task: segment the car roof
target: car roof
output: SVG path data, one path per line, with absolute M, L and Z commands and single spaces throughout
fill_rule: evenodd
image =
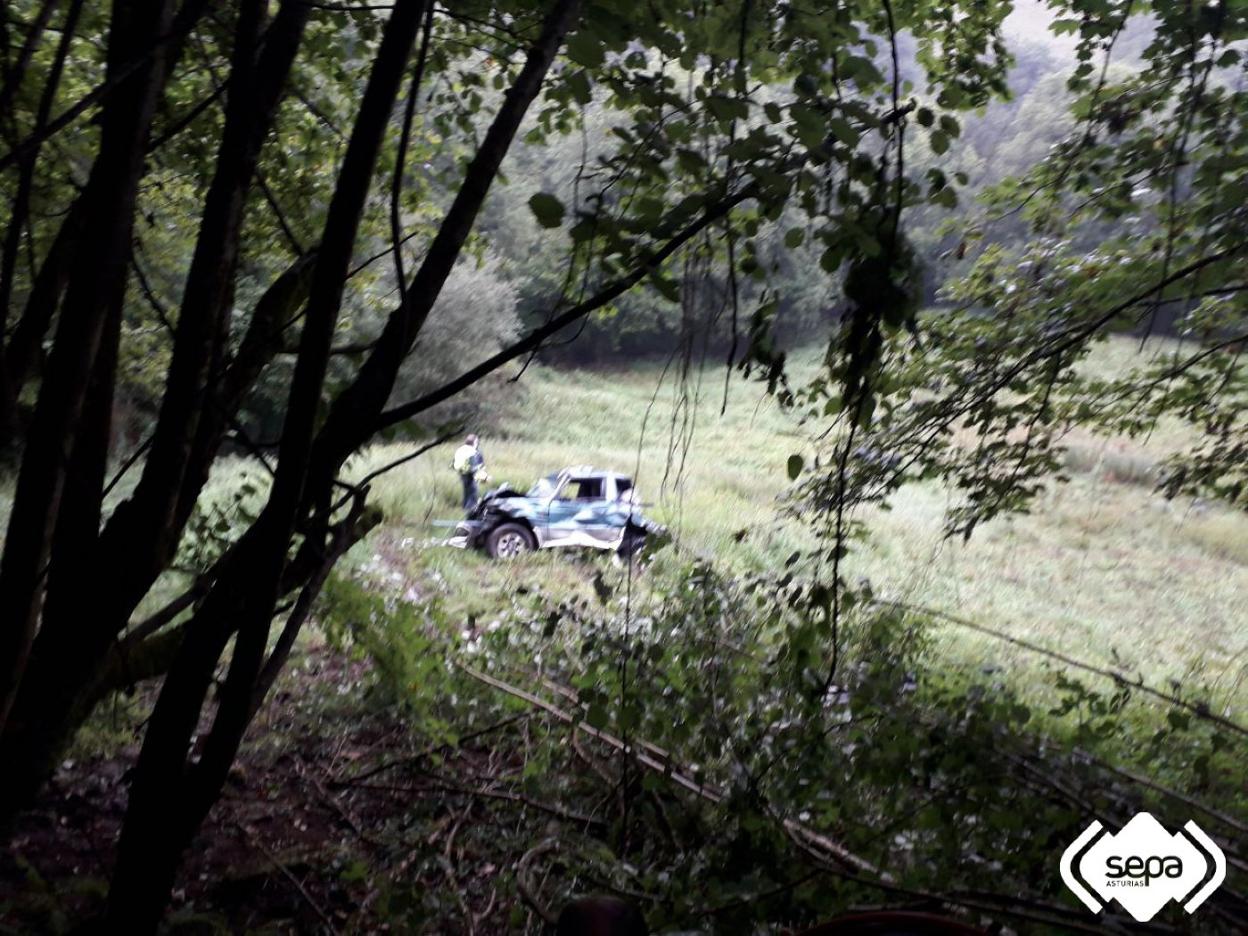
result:
M 584 478 L 605 478 L 609 477 L 620 479 L 629 480 L 629 476 L 623 474 L 615 471 L 603 469 L 599 469 L 586 465 L 575 465 L 564 468 L 559 474 L 573 475 Z

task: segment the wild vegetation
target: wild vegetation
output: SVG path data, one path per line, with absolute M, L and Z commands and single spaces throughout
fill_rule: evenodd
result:
M 181 924 L 241 928 L 282 923 L 230 891 L 224 816 L 296 893 L 306 929 L 540 930 L 569 896 L 604 887 L 641 905 L 651 928 L 775 932 L 867 906 L 916 907 L 1000 931 L 1236 931 L 1244 922 L 1245 382 L 1248 141 L 1242 4 L 1115 0 L 871 3 L 544 2 L 371 4 L 27 1 L 0 13 L 0 183 L 7 208 L 0 251 L 0 431 L 9 466 L 0 592 L 0 824 L 17 850 L 66 844 L 36 830 L 81 761 L 105 780 L 74 792 L 102 846 L 89 885 L 67 860 L 52 886 L 20 850 L 0 906 L 22 925 L 141 933 Z M 595 461 L 632 473 L 674 541 L 621 566 L 554 553 L 503 566 L 441 548 L 429 522 L 455 513 L 446 443 L 470 425 L 485 433 L 491 473 L 520 483 L 567 462 Z M 1175 829 L 1196 813 L 1227 853 L 1231 876 L 1195 917 L 1172 905 L 1152 924 L 1086 911 L 1059 883 L 1056 858 L 1093 817 L 1115 826 L 1146 806 Z M 308 849 L 297 873 L 255 830 L 289 786 L 322 817 L 321 835 L 282 831 Z M 187 903 L 183 858 L 205 846 L 196 898 Z M 1020 41 L 1014 16 L 1057 39 Z
M 964 543 L 944 539 L 940 527 L 952 493 L 936 482 L 909 490 L 889 510 L 864 514 L 868 536 L 846 561 L 850 580 L 866 577 L 877 592 L 976 620 L 1052 650 L 1068 650 L 1087 662 L 1135 674 L 1157 687 L 1178 679 L 1222 714 L 1241 710 L 1246 691 L 1241 620 L 1248 581 L 1248 522 L 1236 511 L 1211 501 L 1167 500 L 1154 492 L 1161 462 L 1193 439 L 1190 429 L 1173 424 L 1144 440 L 1076 432 L 1064 439 L 1062 459 L 1069 481 L 1051 484 L 1029 515 L 1004 518 Z M 671 416 L 680 393 L 657 362 L 604 370 L 531 368 L 497 429 L 484 440 L 492 476 L 522 489 L 570 455 L 635 474 L 648 513 L 674 530 L 672 544 L 657 551 L 639 584 L 665 578 L 672 568 L 695 558 L 743 575 L 773 569 L 814 540 L 804 524 L 786 510 L 788 454 L 808 448 L 812 427 L 772 404 L 763 387 L 734 382 L 724 411 L 715 373 L 704 375 L 695 443 L 681 471 L 670 467 Z M 387 543 L 386 554 L 421 591 L 432 581 L 460 618 L 486 619 L 518 580 L 529 587 L 592 597 L 592 575 L 563 556 L 500 565 L 476 554 L 426 546 L 447 534 L 431 522 L 456 517 L 458 492 L 441 456 L 403 466 L 378 480 L 374 494 L 387 519 L 378 536 Z M 942 653 L 969 664 L 1008 667 L 1019 692 L 1052 683 L 1043 659 L 979 633 L 938 628 Z M 1154 340 L 1142 352 L 1134 338 L 1114 338 L 1093 359 L 1103 374 L 1173 353 L 1173 342 Z M 351 471 L 361 474 L 404 455 L 405 446 L 391 443 L 368 451 Z M 373 562 L 377 548 L 368 540 L 345 557 L 347 569 Z M 1117 587 L 1126 574 L 1133 580 L 1129 590 Z M 799 357 L 798 370 L 814 364 Z M 559 414 L 553 425 L 542 413 Z

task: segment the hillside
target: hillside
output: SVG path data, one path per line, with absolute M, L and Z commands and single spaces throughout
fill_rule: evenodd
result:
M 1068 436 L 1068 483 L 1051 483 L 1030 514 L 995 520 L 966 542 L 942 536 L 942 516 L 957 495 L 933 483 L 903 489 L 890 510 L 864 516 L 870 535 L 849 557 L 848 576 L 868 578 L 877 594 L 972 620 L 1024 640 L 1163 687 L 1174 680 L 1221 711 L 1242 710 L 1248 695 L 1248 634 L 1239 624 L 1248 617 L 1248 517 L 1217 505 L 1185 499 L 1168 500 L 1153 490 L 1158 460 L 1189 437 L 1177 423 L 1145 439 L 1100 438 L 1081 431 Z M 683 385 L 660 361 L 610 370 L 569 370 L 532 366 L 512 389 L 509 415 L 482 439 L 493 481 L 525 489 L 539 476 L 568 464 L 588 463 L 634 473 L 650 514 L 675 531 L 674 549 L 741 572 L 772 568 L 812 539 L 801 523 L 785 515 L 786 461 L 790 454 L 811 452 L 810 432 L 794 414 L 782 412 L 763 386 L 732 378 L 724 407 L 724 372 L 712 362 Z M 592 575 L 607 564 L 558 552 L 509 565 L 429 544 L 439 534 L 430 521 L 459 515 L 448 446 L 386 475 L 374 487 L 387 524 L 349 558 L 366 565 L 380 548 L 415 581 L 435 581 L 451 605 L 482 619 L 497 611 L 496 601 L 524 582 L 585 590 Z M 938 654 L 950 663 L 1016 669 L 1034 683 L 1051 681 L 1044 658 L 954 625 L 941 628 Z M 1153 342 L 1142 353 L 1135 339 L 1119 338 L 1102 348 L 1088 366 L 1114 372 L 1171 350 L 1171 343 Z M 372 449 L 353 469 L 358 475 L 403 455 L 405 445 Z

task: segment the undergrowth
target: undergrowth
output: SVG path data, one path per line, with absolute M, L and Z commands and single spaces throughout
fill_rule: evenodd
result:
M 752 933 L 754 926 L 807 924 L 849 907 L 888 898 L 935 902 L 979 923 L 1005 922 L 1017 932 L 1067 931 L 1086 921 L 1056 875 L 1057 857 L 1094 815 L 1121 823 L 1144 807 L 1175 828 L 1194 816 L 1235 854 L 1236 817 L 1244 815 L 1244 738 L 1218 728 L 1196 711 L 1158 704 L 1124 684 L 1051 671 L 1053 704 L 1038 706 L 1013 690 L 1006 674 L 954 671 L 943 665 L 930 621 L 917 614 L 885 608 L 860 591 L 843 623 L 839 669 L 831 675 L 826 597 L 796 581 L 722 574 L 705 563 L 627 573 L 600 566 L 588 595 L 522 586 L 493 618 L 460 631 L 434 601 L 427 610 L 385 615 L 385 593 L 358 576 L 335 584 L 334 613 L 358 621 L 340 632 L 377 662 L 377 691 L 391 704 L 444 707 L 434 719 L 422 712 L 437 744 L 503 719 L 523 717 L 537 730 L 492 742 L 523 760 L 523 769 L 498 782 L 567 816 L 593 816 L 592 823 L 552 822 L 553 852 L 532 856 L 545 882 L 526 896 L 533 914 L 603 880 L 642 902 L 652 927 Z M 1178 908 L 1162 919 L 1191 932 L 1232 932 L 1236 904 L 1229 897 L 1195 929 Z M 419 652 L 395 651 L 405 632 Z M 1243 887 L 1233 872 L 1224 893 Z

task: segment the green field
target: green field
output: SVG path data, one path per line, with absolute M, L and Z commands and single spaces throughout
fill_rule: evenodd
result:
M 901 490 L 890 510 L 864 515 L 872 535 L 847 562 L 850 581 L 868 578 L 876 594 L 961 616 L 1165 689 L 1200 698 L 1225 715 L 1243 711 L 1248 684 L 1248 518 L 1217 505 L 1165 499 L 1151 489 L 1156 460 L 1189 438 L 1186 428 L 1168 424 L 1144 441 L 1076 435 L 1068 439 L 1069 484 L 1051 484 L 1028 515 L 1001 518 L 978 529 L 969 543 L 942 537 L 942 515 L 955 500 L 952 492 L 930 483 Z M 714 365 L 682 382 L 659 363 L 640 363 L 621 370 L 573 370 L 533 366 L 510 391 L 509 413 L 481 432 L 491 477 L 524 488 L 541 473 L 580 462 L 634 473 L 650 513 L 675 531 L 675 547 L 741 570 L 771 568 L 812 539 L 810 532 L 782 511 L 788 455 L 813 451 L 812 436 L 822 428 L 781 411 L 761 385 L 733 378 L 723 413 L 724 371 Z M 456 518 L 458 490 L 447 445 L 379 479 L 373 489 L 388 521 L 350 556 L 355 565 L 375 572 L 416 601 L 436 590 L 448 607 L 478 619 L 494 614 L 519 582 L 572 591 L 587 589 L 594 569 L 609 568 L 605 559 L 577 557 L 562 551 L 506 565 L 434 545 L 440 532 L 430 521 Z M 951 665 L 999 667 L 1014 674 L 1020 687 L 1048 680 L 1043 657 L 951 624 L 936 629 L 936 653 Z M 1104 347 L 1092 366 L 1120 371 L 1166 349 L 1156 341 L 1141 355 L 1137 342 L 1121 338 Z M 385 445 L 371 450 L 350 467 L 357 476 L 404 454 L 406 445 Z

